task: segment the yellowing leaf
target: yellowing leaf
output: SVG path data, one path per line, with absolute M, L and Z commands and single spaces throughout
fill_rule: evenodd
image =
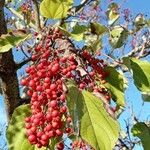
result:
M 139 90 L 142 92 L 143 99 L 146 101 L 150 101 L 150 63 L 148 61 L 144 61 L 133 58 L 126 57 L 124 58 L 123 59 L 124 64 L 128 67 L 133 74 L 133 77 L 135 85 L 138 89 Z
M 119 126 L 117 122 L 109 116 L 104 108 L 102 103 L 101 100 L 96 97 L 90 93 L 85 91 L 83 93 L 83 101 L 80 103 L 83 103 L 83 108 L 82 105 L 78 105 L 79 110 L 80 114 L 80 131 L 81 137 L 97 150 L 108 150 L 113 149 L 118 138 L 119 134 Z M 84 110 L 84 113 L 81 112 Z
M 25 130 L 24 125 L 25 127 L 24 121 L 25 117 L 26 117 L 31 114 L 30 113 L 29 105 L 23 105 L 15 109 L 14 114 L 13 112 L 12 118 L 9 124 L 7 131 L 7 138 L 8 142 L 9 146 L 8 144 L 9 149 L 14 150 L 19 149 L 23 150 L 23 146 L 24 147 L 28 149 L 34 150 L 34 147 L 28 143 L 27 138 L 25 135 Z
M 117 4 L 113 2 L 114 3 L 111 3 L 108 7 L 107 14 L 106 12 L 108 19 L 108 23 L 109 25 L 113 25 L 119 18 L 120 17 L 118 5 Z
M 40 149 L 33 145 L 32 145 L 29 143 L 27 138 L 25 134 L 25 120 L 24 122 L 25 117 L 27 117 L 31 114 L 29 105 L 22 105 L 18 107 L 17 107 L 14 112 L 13 114 L 6 133 L 7 136 L 8 146 L 10 150 L 46 150 L 46 148 L 44 148 L 44 147 Z
M 69 98 L 67 103 L 71 103 L 68 106 L 69 110 L 72 115 L 75 115 L 74 119 L 76 119 L 79 124 L 80 130 L 80 134 L 82 138 L 83 139 L 87 142 L 96 150 L 112 150 L 114 147 L 119 135 L 119 125 L 116 120 L 115 120 L 109 116 L 104 108 L 102 101 L 98 98 L 92 94 L 86 91 L 81 92 L 77 89 L 75 85 L 71 83 L 68 87 L 69 91 Z
M 73 32 L 70 32 L 65 29 L 61 27 L 59 27 L 62 32 L 66 35 L 71 37 L 73 39 L 77 41 L 79 41 L 83 40 L 84 36 L 84 32 L 86 31 L 87 27 L 83 25 L 78 25 L 77 23 L 76 27 L 75 25 L 72 31 Z
M 90 24 L 91 26 L 91 32 L 94 34 L 100 35 L 104 33 L 108 32 L 108 28 L 106 26 L 96 23 L 92 23 Z
M 86 32 L 87 27 L 83 25 L 76 24 L 74 27 L 72 32 L 71 33 L 71 37 L 77 41 L 79 41 L 83 40 L 84 34 L 85 30 Z
M 0 38 L 0 53 L 3 53 L 8 51 L 12 48 L 19 45 L 22 41 L 23 42 L 31 37 L 31 35 L 29 34 L 21 34 L 23 35 L 19 34 L 10 35 L 12 34 L 5 34 L 7 35 L 2 35 Z
M 106 67 L 105 70 L 105 71 L 109 72 L 109 76 L 108 77 L 107 76 L 105 80 L 107 81 L 105 85 L 104 86 L 109 90 L 110 90 L 112 97 L 113 100 L 117 102 L 116 103 L 120 106 L 124 106 L 125 104 L 125 100 L 124 95 L 125 85 L 124 80 L 125 82 L 123 75 L 122 75 L 118 72 L 115 70 L 115 68 L 108 66 L 110 67 Z
M 122 47 L 124 43 L 128 36 L 128 31 L 124 28 L 120 26 L 115 26 L 110 32 L 110 43 L 113 48 L 118 48 Z
M 54 19 L 60 19 L 66 17 L 68 13 L 68 11 L 70 8 L 73 2 L 73 0 L 43 0 L 41 4 L 40 5 L 40 11 L 43 16 L 47 18 Z

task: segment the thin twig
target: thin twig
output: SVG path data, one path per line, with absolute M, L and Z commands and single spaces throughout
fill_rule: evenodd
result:
M 148 57 L 146 56 L 150 55 L 150 51 L 146 51 L 148 52 L 143 52 L 145 53 L 141 56 L 139 57 L 141 58 Z
M 123 140 L 119 138 L 119 141 L 123 147 L 124 147 L 128 150 L 129 150 L 129 147 L 125 144 Z
M 89 4 L 93 1 L 96 1 L 94 0 L 85 0 L 83 3 L 75 7 L 75 11 L 76 13 L 80 11 L 84 6 Z
M 30 58 L 24 51 L 22 47 L 22 45 L 20 48 L 22 53 L 24 54 L 26 58 Z
M 40 18 L 39 5 L 37 1 L 38 0 L 32 0 L 35 8 L 34 9 L 35 17 L 36 29 L 37 31 L 41 29 Z
M 20 69 L 20 68 L 26 64 L 31 61 L 31 58 L 29 58 L 25 60 L 18 64 L 16 64 L 16 70 Z
M 78 11 L 82 10 L 82 8 L 86 5 L 90 4 L 92 1 L 97 1 L 95 0 L 85 0 L 83 3 L 77 6 L 72 7 L 72 9 L 70 10 L 74 10 L 75 13 L 80 12 Z M 60 27 L 61 26 L 65 23 L 66 20 L 73 16 L 74 15 L 69 14 L 67 17 L 62 19 L 60 23 Z M 70 12 L 71 12 L 72 11 L 70 11 Z
M 23 21 L 24 21 L 24 17 L 14 9 L 12 8 L 6 7 L 7 9 L 17 17 Z M 36 29 L 36 27 L 31 21 L 28 25 L 34 29 Z
M 142 48 L 137 57 L 138 59 L 144 54 L 145 48 L 145 43 L 142 47 Z
M 122 64 L 122 62 L 117 60 L 116 60 L 110 56 L 106 54 L 101 52 L 102 55 L 105 56 L 110 59 L 114 62 L 116 62 L 118 64 Z

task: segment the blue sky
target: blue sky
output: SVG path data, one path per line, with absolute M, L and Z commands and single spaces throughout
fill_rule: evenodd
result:
M 144 105 L 142 105 L 143 103 L 143 99 L 142 101 L 141 95 L 137 90 L 135 86 L 134 87 L 133 82 L 134 81 L 130 80 L 128 89 L 126 91 L 126 99 L 128 106 L 132 106 L 136 116 L 141 118 L 139 119 L 144 121 L 144 120 L 150 119 L 150 103 L 144 103 Z M 123 6 L 126 8 L 129 8 L 134 15 L 140 12 L 146 14 L 150 17 L 150 0 L 126 0 L 126 1 Z M 6 123 L 6 118 L 5 113 L 3 100 L 1 95 L 0 97 L 0 125 L 1 125 L 3 125 Z M 125 118 L 129 118 L 131 116 L 128 116 L 128 111 L 131 109 L 127 109 L 121 116 L 119 120 L 120 120 L 122 126 L 125 127 L 125 123 L 124 120 Z M 0 150 L 3 146 L 4 140 L 4 137 L 2 136 L 0 136 Z M 135 147 L 135 149 L 133 150 L 142 150 L 142 148 L 140 147 Z M 1 126 L 0 127 L 0 131 L 4 129 L 1 129 Z M 80 1 L 76 0 L 76 3 Z M 19 57 L 16 59 L 20 59 Z M 150 61 L 149 57 L 148 60 L 149 61 Z M 120 0 L 117 1 L 120 2 Z
M 150 14 L 150 1 L 148 0 L 127 0 L 125 4 L 126 7 L 131 8 L 132 12 L 135 14 L 141 12 L 142 12 L 148 15 Z

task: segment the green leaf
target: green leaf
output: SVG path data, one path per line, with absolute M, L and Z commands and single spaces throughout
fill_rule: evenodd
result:
M 127 39 L 128 35 L 128 31 L 124 28 L 120 26 L 117 26 L 113 27 L 113 28 L 110 32 L 110 43 L 113 48 L 119 48 L 123 46 L 126 39 Z
M 83 99 L 77 107 L 79 112 L 80 128 L 80 133 L 82 138 L 86 141 L 93 147 L 97 150 L 109 150 L 114 148 L 112 147 L 114 147 L 119 135 L 119 127 L 118 123 L 109 116 L 105 110 L 102 102 L 96 97 L 90 93 L 85 91 L 83 93 Z M 82 104 L 83 102 L 83 108 L 82 106 L 81 102 Z
M 37 150 L 39 149 L 29 143 L 25 134 L 25 126 L 24 121 L 25 117 L 29 116 L 31 113 L 30 114 L 30 109 L 29 105 L 22 105 L 18 107 L 15 110 L 13 114 L 10 122 L 6 133 L 8 144 L 9 149 L 12 150 Z M 45 150 L 45 148 L 43 148 L 40 150 Z
M 142 99 L 146 102 L 150 102 L 150 92 L 142 92 Z
M 23 150 L 27 150 L 25 149 L 34 150 L 34 147 L 30 144 L 29 144 L 25 135 L 24 120 L 26 116 L 30 115 L 30 112 L 29 105 L 22 105 L 15 109 L 14 114 L 13 112 L 12 118 L 9 124 L 7 131 L 7 137 L 8 145 L 9 149 L 14 150 L 18 150 L 16 149 Z
M 71 34 L 68 30 L 67 32 L 67 29 L 59 26 L 59 28 L 63 33 L 63 34 L 67 36 L 71 36 Z
M 84 34 L 84 33 L 87 29 L 87 27 L 83 25 L 76 24 L 73 29 L 72 32 L 70 32 L 65 29 L 61 27 L 59 27 L 62 32 L 66 35 L 77 41 L 79 41 L 83 40 Z
M 81 94 L 75 85 L 76 84 L 72 81 L 69 81 L 68 85 L 67 86 L 69 90 L 68 89 L 67 100 L 67 105 L 69 109 L 70 114 L 73 120 L 73 123 L 76 124 L 77 118 L 76 101 L 77 102 L 79 98 L 80 96 L 81 98 Z
M 60 19 L 66 17 L 68 15 L 68 11 L 73 3 L 73 0 L 43 0 L 40 5 L 40 11 L 43 16 L 47 18 L 54 19 Z
M 70 33 L 75 34 L 80 34 L 86 31 L 87 27 L 83 25 L 79 25 L 78 22 L 74 27 L 72 32 Z
M 108 75 L 105 80 L 108 81 L 103 85 L 109 90 L 110 90 L 112 97 L 113 100 L 116 101 L 119 106 L 124 106 L 125 104 L 125 100 L 124 96 L 125 86 L 126 88 L 125 83 L 126 85 L 124 76 L 117 71 L 116 72 L 115 68 L 109 66 L 105 68 L 105 71 L 109 73 L 109 77 Z
M 86 34 L 85 33 L 84 38 L 85 45 L 83 49 L 85 49 L 93 52 L 97 52 L 103 48 L 103 45 L 101 36 L 100 36 L 96 34 Z
M 51 150 L 54 150 L 55 149 L 55 145 L 58 143 L 58 139 L 53 138 L 53 139 L 50 140 L 49 147 Z M 47 149 L 46 148 L 46 150 L 47 150 Z
M 19 45 L 20 44 L 31 37 L 31 35 L 29 34 L 20 34 L 14 33 L 16 34 L 6 34 L 1 36 L 0 39 L 0 53 L 3 53 L 8 51 L 12 48 Z
M 104 33 L 108 32 L 108 28 L 105 26 L 98 23 L 90 23 L 91 28 L 91 32 L 94 34 L 101 35 Z
M 146 101 L 150 101 L 150 63 L 147 61 L 143 61 L 133 58 L 126 57 L 124 58 L 123 59 L 124 64 L 128 67 L 133 74 L 134 83 L 136 87 L 137 87 L 139 91 L 141 91 L 143 95 L 143 99 Z
M 98 98 L 92 94 L 86 91 L 80 92 L 78 90 L 75 86 L 76 85 L 71 84 L 69 87 L 69 90 L 73 92 L 71 98 L 70 96 L 70 101 L 72 100 L 74 104 L 75 106 L 76 104 L 76 114 L 79 121 L 80 133 L 81 137 L 96 150 L 110 150 L 114 147 L 119 135 L 119 126 L 116 120 L 115 120 L 109 116 L 104 108 L 102 101 Z M 69 108 L 72 112 L 72 110 L 69 106 Z
M 146 23 L 149 28 L 150 24 L 150 19 L 147 19 L 146 22 Z
M 141 140 L 144 150 L 149 150 L 150 148 L 150 127 L 148 127 L 145 123 L 141 122 L 136 123 L 132 128 L 131 131 L 134 137 L 135 136 L 137 137 Z
M 89 41 L 86 39 L 86 44 L 83 49 L 89 50 L 90 51 L 94 52 L 95 53 L 99 52 L 103 48 L 102 41 L 101 39 L 95 40 L 95 41 L 90 41 L 90 40 Z M 87 37 L 86 37 L 87 38 Z
M 19 146 L 17 146 L 21 149 L 19 150 L 35 150 L 34 147 L 35 146 L 31 146 L 33 145 L 29 144 L 27 140 L 24 140 L 25 137 L 20 135 L 18 138 L 20 138 L 20 140 L 23 140 L 22 144 Z M 15 148 L 13 149 L 15 150 Z
M 92 44 L 88 47 L 94 52 L 98 52 L 101 48 L 102 50 L 102 41 L 100 39 L 95 41 L 94 40 L 93 44 Z
M 119 18 L 120 16 L 119 12 L 119 8 L 117 4 L 115 3 L 111 3 L 108 7 L 108 9 L 106 13 L 109 21 L 108 22 L 109 25 L 113 25 Z
M 140 15 L 137 15 L 134 21 L 134 25 L 138 28 L 140 28 L 146 24 L 146 21 L 143 14 L 138 14 Z
M 74 27 L 72 32 L 71 33 L 71 37 L 77 41 L 79 41 L 83 40 L 84 34 L 84 33 L 87 29 L 87 27 L 83 25 L 76 24 Z

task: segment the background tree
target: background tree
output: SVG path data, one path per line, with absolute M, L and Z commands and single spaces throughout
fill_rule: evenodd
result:
M 132 75 L 135 85 L 141 93 L 144 101 L 150 101 L 150 63 L 145 60 L 150 53 L 149 46 L 150 48 L 149 20 L 144 15 L 139 13 L 135 18 L 131 15 L 129 9 L 122 9 L 122 4 L 111 1 L 107 4 L 107 8 L 103 8 L 100 0 L 84 0 L 80 2 L 75 2 L 72 0 L 50 0 L 8 1 L 1 0 L 0 7 L 0 53 L 1 58 L 0 66 L 1 88 L 5 103 L 6 110 L 9 122 L 7 133 L 8 146 L 10 150 L 27 149 L 93 149 L 100 150 L 123 149 L 133 149 L 136 144 L 142 143 L 143 148 L 148 150 L 150 146 L 149 122 L 140 122 L 137 117 L 132 113 L 136 125 L 131 128 L 127 121 L 126 131 L 122 131 L 117 119 L 126 108 L 126 102 L 124 98 L 125 93 L 128 83 L 127 78 L 130 77 L 129 72 Z M 140 140 L 131 137 L 131 131 L 133 136 L 137 136 Z M 20 57 L 20 62 L 14 61 Z M 67 144 L 71 139 L 71 145 Z M 16 73 L 21 69 L 21 73 Z

